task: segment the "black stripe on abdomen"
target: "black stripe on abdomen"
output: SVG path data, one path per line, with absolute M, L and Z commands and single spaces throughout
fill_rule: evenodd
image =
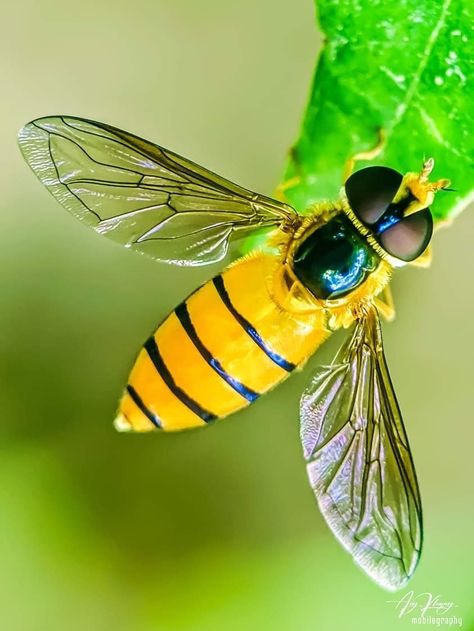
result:
M 249 321 L 244 318 L 235 308 L 231 301 L 224 284 L 222 276 L 220 275 L 213 278 L 213 283 L 222 300 L 226 307 L 246 332 L 271 360 L 280 367 L 289 372 L 295 369 L 295 365 L 273 351 L 268 347 L 263 339 Z
M 207 423 L 216 420 L 217 416 L 204 409 L 181 388 L 175 382 L 160 353 L 154 336 L 151 336 L 145 344 L 144 347 L 159 374 L 168 387 L 178 399 L 200 418 Z
M 189 312 L 185 301 L 175 309 L 175 313 L 181 324 L 191 340 L 205 361 L 220 375 L 222 379 L 249 402 L 255 401 L 259 396 L 259 394 L 247 387 L 239 381 L 227 373 L 219 362 L 204 345 L 199 337 L 191 320 Z
M 156 416 L 152 413 L 144 403 L 141 398 L 133 387 L 129 383 L 126 388 L 126 389 L 131 398 L 135 404 L 146 417 L 158 428 L 162 427 L 160 422 Z

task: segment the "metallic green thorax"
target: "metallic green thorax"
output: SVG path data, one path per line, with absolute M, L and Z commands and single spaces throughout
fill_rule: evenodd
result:
M 294 256 L 293 267 L 295 274 L 306 287 L 319 299 L 336 298 L 345 294 L 359 286 L 366 278 L 369 273 L 375 270 L 381 259 L 377 254 L 357 231 L 345 214 L 341 213 L 334 217 L 327 223 L 313 232 L 298 248 Z

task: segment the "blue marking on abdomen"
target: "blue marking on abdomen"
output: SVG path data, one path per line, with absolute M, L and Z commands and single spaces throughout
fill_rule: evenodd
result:
M 294 370 L 296 366 L 270 349 L 256 330 L 235 308 L 232 303 L 225 287 L 222 276 L 220 275 L 213 278 L 213 283 L 223 302 L 228 309 L 243 328 L 255 342 L 274 363 L 288 372 Z
M 165 383 L 174 395 L 185 405 L 200 418 L 207 423 L 216 420 L 217 416 L 203 408 L 180 387 L 175 382 L 160 353 L 154 336 L 151 336 L 143 346 L 147 352 L 157 371 L 160 375 Z
M 157 416 L 153 413 L 149 409 L 145 404 L 134 388 L 129 383 L 126 388 L 129 395 L 136 405 L 142 412 L 156 427 L 161 429 L 162 426 Z
M 253 403 L 260 395 L 255 392 L 227 373 L 219 362 L 204 345 L 198 336 L 189 314 L 185 301 L 175 309 L 175 313 L 184 329 L 193 343 L 204 359 L 222 378 L 228 384 L 248 401 Z

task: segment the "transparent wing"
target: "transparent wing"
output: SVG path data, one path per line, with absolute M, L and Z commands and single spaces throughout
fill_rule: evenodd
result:
M 301 399 L 301 436 L 310 482 L 324 517 L 335 534 L 354 559 L 377 583 L 390 590 L 400 589 L 413 574 L 420 556 L 422 543 L 422 508 L 416 476 L 407 438 L 384 356 L 380 324 L 375 308 L 357 322 L 353 335 L 341 349 L 331 366 L 320 368 Z
M 73 117 L 53 116 L 31 121 L 19 133 L 19 144 L 25 158 L 40 180 L 71 213 L 97 231 L 124 245 L 163 261 L 180 265 L 203 265 L 221 260 L 227 252 L 231 240 L 259 227 L 268 227 L 294 221 L 298 214 L 291 207 L 238 186 L 202 167 L 157 145 L 105 124 Z

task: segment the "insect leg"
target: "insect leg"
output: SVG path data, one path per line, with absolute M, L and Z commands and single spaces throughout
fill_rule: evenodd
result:
M 296 186 L 301 183 L 301 175 L 297 175 L 293 177 L 280 183 L 276 188 L 274 193 L 274 197 L 278 200 L 288 204 L 288 201 L 284 192 Z
M 343 173 L 343 185 L 352 173 L 357 162 L 363 160 L 372 160 L 382 152 L 386 143 L 386 138 L 385 133 L 381 127 L 377 131 L 378 139 L 377 144 L 370 150 L 357 153 L 346 161 Z
M 288 151 L 289 157 L 289 163 L 293 165 L 296 175 L 280 183 L 276 188 L 274 194 L 275 198 L 285 203 L 290 203 L 286 197 L 285 192 L 301 184 L 303 177 L 296 147 L 292 146 Z
M 388 284 L 382 291 L 375 299 L 375 304 L 379 312 L 388 323 L 394 320 L 396 313 L 393 297 L 391 289 Z
M 426 268 L 430 266 L 432 261 L 432 248 L 430 244 L 420 256 L 411 262 L 411 266 L 412 265 L 419 267 Z

